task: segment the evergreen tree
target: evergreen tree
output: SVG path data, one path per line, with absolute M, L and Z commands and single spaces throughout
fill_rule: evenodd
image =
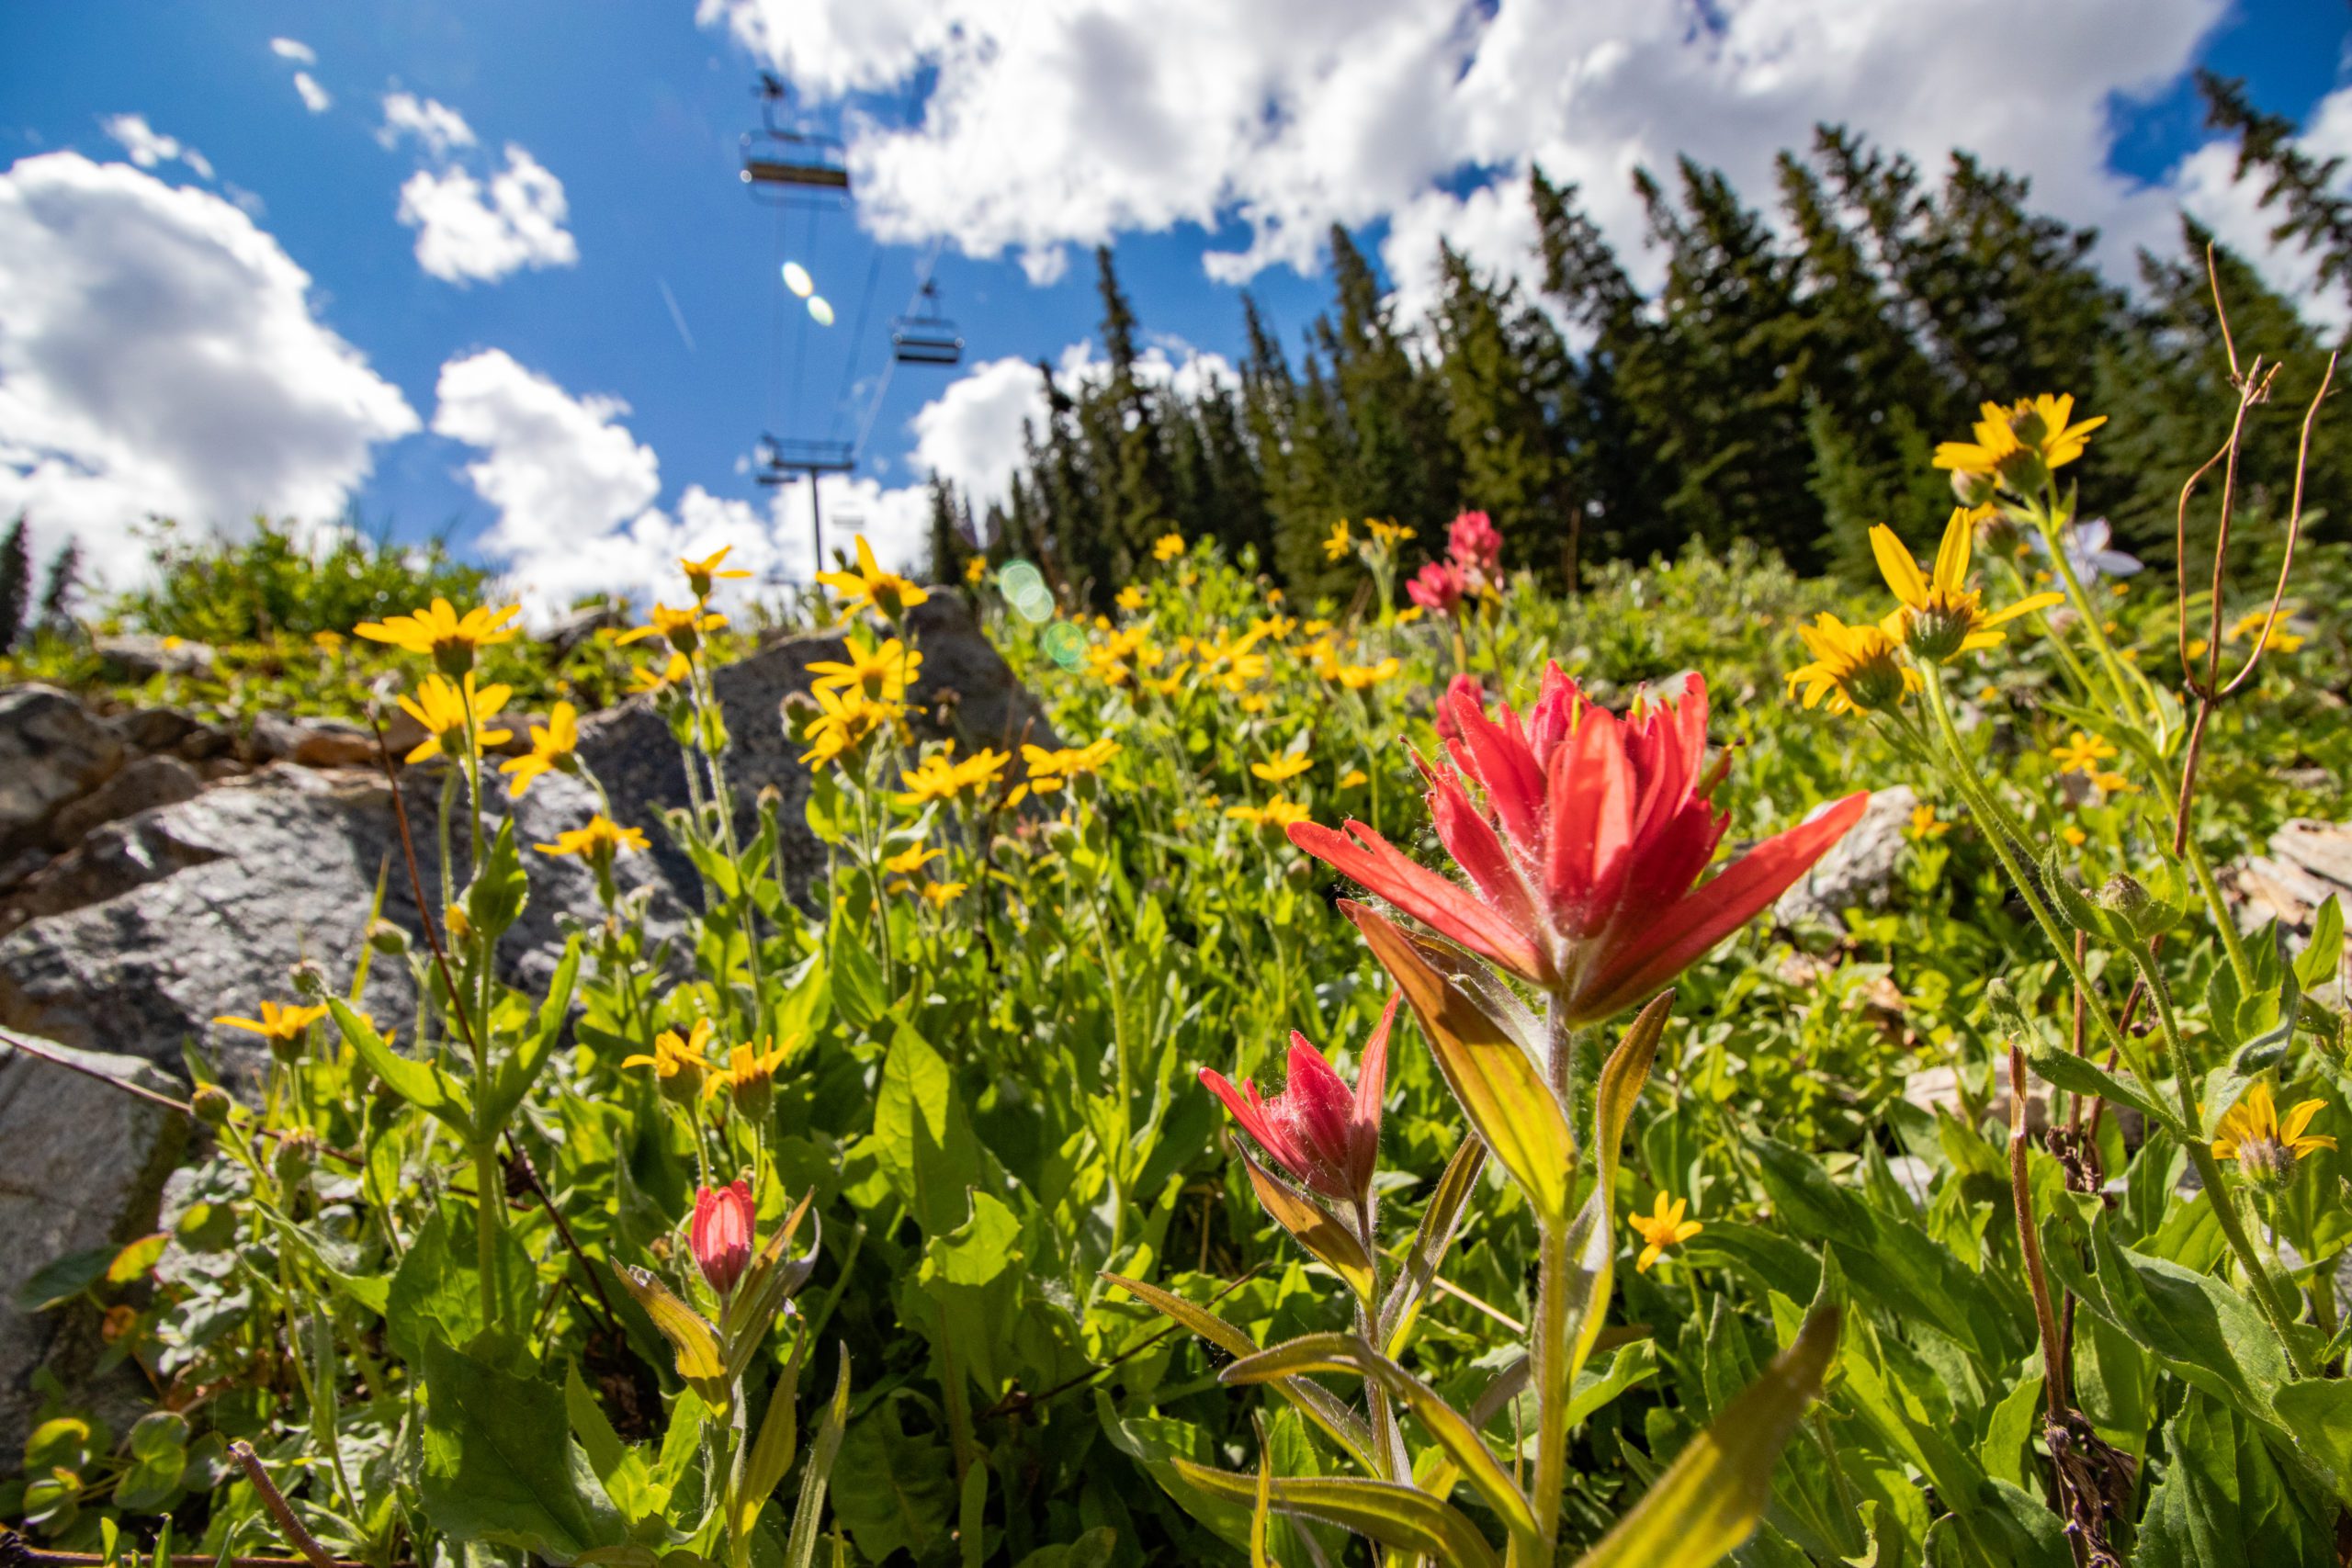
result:
M 40 620 L 44 626 L 56 630 L 64 630 L 72 625 L 71 605 L 79 589 L 81 554 L 77 541 L 70 537 L 51 559 L 40 604 Z
M 32 581 L 28 519 L 20 512 L 0 542 L 0 655 L 12 649 L 28 629 Z
M 2281 209 L 2269 238 L 2276 243 L 2296 243 L 2317 261 L 2319 288 L 2334 287 L 2352 299 L 2352 199 L 2339 190 L 2342 156 L 2316 158 L 2300 147 L 2298 129 L 2290 119 L 2256 110 L 2246 96 L 2243 80 L 2223 78 L 2207 69 L 2199 71 L 2197 81 L 2207 106 L 2207 124 L 2238 136 L 2240 146 L 2233 177 L 2241 182 L 2258 170 L 2266 181 L 2257 203 L 2263 209 Z
M 1572 581 L 1582 513 L 1570 502 L 1566 479 L 1567 457 L 1556 413 L 1570 387 L 1567 355 L 1549 320 L 1521 303 L 1514 288 L 1486 283 L 1450 244 L 1440 244 L 1442 293 L 1433 327 L 1439 352 L 1436 361 L 1460 476 L 1458 505 L 1488 513 L 1504 538 L 1509 564 L 1537 566 Z

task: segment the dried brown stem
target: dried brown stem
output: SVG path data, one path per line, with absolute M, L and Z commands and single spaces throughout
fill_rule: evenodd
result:
M 126 1094 L 195 1119 L 195 1109 L 187 1102 L 105 1073 L 54 1054 L 6 1032 L 0 1032 L 0 1044 L 23 1053 L 26 1056 L 72 1071 Z M 319 1154 L 356 1169 L 362 1164 L 356 1154 L 321 1144 Z M 274 1139 L 287 1136 L 288 1129 L 260 1128 L 259 1135 Z
M 0 1529 L 0 1568 L 107 1568 L 108 1563 L 121 1563 L 124 1554 L 119 1553 L 111 1559 L 99 1553 L 39 1551 L 14 1530 Z M 312 1568 L 312 1560 L 302 1557 L 269 1556 L 235 1556 L 213 1560 L 214 1568 Z M 345 1559 L 330 1559 L 332 1568 L 374 1568 L 369 1564 Z M 413 1562 L 393 1563 L 390 1568 L 417 1568 Z
M 239 1438 L 229 1445 L 230 1457 L 242 1468 L 267 1509 L 310 1568 L 337 1568 L 336 1562 L 304 1527 L 268 1474 L 261 1460 L 248 1442 Z

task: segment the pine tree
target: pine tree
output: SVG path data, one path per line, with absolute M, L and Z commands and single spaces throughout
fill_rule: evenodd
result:
M 70 537 L 51 558 L 40 603 L 40 620 L 42 625 L 61 632 L 72 625 L 71 605 L 79 589 L 81 554 L 78 542 Z
M 1099 288 L 1104 312 L 1102 326 L 1111 378 L 1097 393 L 1080 400 L 1080 426 L 1088 434 L 1101 476 L 1102 543 L 1096 550 L 1093 594 L 1101 610 L 1147 557 L 1150 542 L 1175 523 L 1177 488 L 1155 396 L 1138 378 L 1137 323 L 1131 304 L 1119 284 L 1107 245 L 1097 248 Z
M 2352 299 L 2352 198 L 2341 194 L 2338 175 L 2344 162 L 2342 156 L 2314 157 L 2299 145 L 2298 129 L 2290 119 L 2256 110 L 2246 95 L 2245 82 L 2200 70 L 2196 80 L 2207 105 L 2207 124 L 2238 136 L 2240 145 L 2233 177 L 2240 182 L 2257 170 L 2266 181 L 2257 204 L 2267 211 L 2275 206 L 2282 209 L 2269 237 L 2276 245 L 2293 242 L 2317 260 L 2317 288 L 2335 287 Z
M 0 655 L 13 649 L 28 628 L 32 576 L 27 517 L 20 512 L 0 542 Z
M 1566 444 L 1554 418 L 1568 382 L 1566 349 L 1548 320 L 1521 304 L 1513 287 L 1488 285 L 1450 244 L 1441 243 L 1440 262 L 1443 290 L 1433 326 L 1439 351 L 1436 363 L 1460 476 L 1459 507 L 1487 511 L 1503 537 L 1510 564 L 1539 566 L 1572 580 L 1582 514 L 1567 500 Z

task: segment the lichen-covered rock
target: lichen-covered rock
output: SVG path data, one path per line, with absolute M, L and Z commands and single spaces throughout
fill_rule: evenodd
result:
M 96 637 L 92 645 L 107 680 L 124 682 L 146 681 L 159 674 L 190 677 L 209 676 L 215 671 L 216 652 L 209 644 L 179 637 L 141 635 L 111 635 Z
M 36 1273 L 62 1256 L 119 1247 L 153 1230 L 163 1183 L 185 1150 L 190 1129 L 188 1118 L 0 1043 L 0 1147 L 7 1153 L 0 1179 L 0 1454 L 19 1454 L 40 1400 L 30 1387 L 31 1374 L 45 1361 L 70 1385 L 83 1383 L 103 1348 L 96 1314 L 85 1306 L 35 1315 L 19 1309 L 17 1295 Z M 48 1041 L 33 1041 L 38 1048 L 66 1056 L 90 1072 L 171 1093 L 175 1087 L 150 1065 L 134 1057 L 74 1051 Z
M 76 845 L 94 829 L 142 811 L 193 798 L 205 785 L 194 767 L 174 755 L 161 754 L 135 758 L 92 791 L 60 808 L 50 824 L 49 834 L 51 843 L 63 848 Z
M 2331 897 L 2352 905 L 2352 823 L 2333 823 L 2312 818 L 2290 818 L 2269 837 L 2267 854 L 2247 856 L 2225 870 L 2222 879 L 2234 896 L 2236 919 L 2242 930 L 2254 931 L 2276 917 L 2290 932 L 2307 936 L 2315 910 Z
M 1775 916 L 1782 924 L 1821 923 L 1838 925 L 1848 908 L 1882 908 L 1892 892 L 1911 815 L 1919 801 L 1909 786 L 1900 785 L 1874 792 L 1860 819 L 1775 905 Z
M 37 831 L 58 807 L 96 786 L 120 766 L 126 752 L 119 734 L 67 694 L 46 685 L 28 684 L 0 692 L 0 846 Z

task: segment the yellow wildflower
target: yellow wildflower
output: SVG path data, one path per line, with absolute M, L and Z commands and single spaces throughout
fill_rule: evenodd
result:
M 585 827 L 560 832 L 554 843 L 535 845 L 538 852 L 552 856 L 580 856 L 599 866 L 608 866 L 616 853 L 642 852 L 648 848 L 648 841 L 641 829 L 618 825 L 599 812 Z
M 477 689 L 469 673 L 454 682 L 437 673 L 425 676 L 420 683 L 414 699 L 403 694 L 399 700 L 400 707 L 426 730 L 428 738 L 414 747 L 404 760 L 415 763 L 438 751 L 461 760 L 468 756 L 469 721 L 474 743 L 484 748 L 503 744 L 511 739 L 511 731 L 484 729 L 483 722 L 498 713 L 512 692 L 503 683 Z
M 657 1037 L 651 1054 L 635 1054 L 622 1060 L 623 1070 L 641 1066 L 651 1066 L 662 1093 L 688 1106 L 699 1096 L 705 1075 L 712 1069 L 706 1052 L 714 1033 L 714 1026 L 708 1018 L 696 1019 L 684 1038 L 673 1031 L 664 1031 Z
M 811 747 L 799 759 L 813 767 L 820 767 L 854 752 L 869 739 L 894 725 L 905 711 L 899 705 L 876 703 L 858 692 L 845 692 L 829 687 L 812 692 L 820 712 L 803 728 L 802 737 Z
M 1273 828 L 1280 829 L 1306 819 L 1311 812 L 1306 806 L 1278 795 L 1262 806 L 1238 805 L 1226 810 L 1225 815 L 1229 818 L 1241 821 L 1254 828 Z
M 215 1024 L 242 1030 L 262 1035 L 275 1050 L 288 1050 L 300 1042 L 311 1025 L 327 1016 L 330 1010 L 325 1005 L 305 1006 L 282 1006 L 267 1000 L 258 1004 L 261 1016 L 259 1020 L 232 1015 L 218 1016 L 212 1020 Z
M 2308 640 L 2302 636 L 2288 629 L 2283 614 L 2276 618 L 2270 617 L 2267 609 L 2247 612 L 2224 631 L 2224 640 L 2233 643 L 2249 635 L 2267 634 L 2258 646 L 2267 646 L 2282 654 L 2293 653 Z M 2192 658 L 2202 653 L 2203 647 L 2201 642 L 2192 649 Z
M 1114 602 L 1121 611 L 1130 614 L 1137 613 L 1143 609 L 1148 602 L 1148 597 L 1141 588 L 1133 583 L 1120 589 Z
M 969 885 L 961 881 L 941 881 L 923 884 L 920 894 L 933 908 L 943 908 L 967 891 Z
M 2074 730 L 2066 742 L 2050 750 L 2051 758 L 2059 762 L 2061 773 L 2080 772 L 2088 776 L 2098 771 L 2098 763 L 2118 755 L 2117 747 L 2102 738 L 2081 730 Z
M 811 661 L 807 669 L 816 677 L 814 689 L 857 693 L 871 701 L 890 704 L 899 703 L 919 674 L 923 656 L 893 637 L 876 645 L 860 632 L 845 639 L 845 660 Z
M 1901 658 L 1900 642 L 1889 627 L 1899 621 L 1895 615 L 1883 622 L 1849 625 L 1826 611 L 1818 613 L 1813 625 L 1798 625 L 1798 637 L 1814 657 L 1813 661 L 1791 671 L 1785 679 L 1790 696 L 1803 690 L 1803 705 L 1810 710 L 1826 702 L 1831 714 L 1894 710 L 1908 694 L 1924 686 L 1924 679 Z
M 869 543 L 862 534 L 854 539 L 856 570 L 817 573 L 817 581 L 845 595 L 841 614 L 845 617 L 869 607 L 894 622 L 906 611 L 928 601 L 928 592 L 905 577 L 880 569 Z
M 918 843 L 896 854 L 885 857 L 881 863 L 884 871 L 893 875 L 905 876 L 912 874 L 932 860 L 943 858 L 944 852 L 925 844 Z
M 436 598 L 425 608 L 379 622 L 363 622 L 355 628 L 357 636 L 431 657 L 443 672 L 456 678 L 473 669 L 478 649 L 512 640 L 520 629 L 505 624 L 520 615 L 519 604 L 495 608 L 478 606 L 459 615 L 447 599 Z
M 1372 665 L 1340 663 L 1326 672 L 1349 691 L 1362 691 L 1396 677 L 1402 667 L 1395 657 L 1387 657 Z
M 2295 1160 L 2323 1149 L 2336 1149 L 2336 1140 L 2331 1135 L 2306 1134 L 2307 1126 L 2326 1102 L 2317 1099 L 2301 1101 L 2280 1120 L 2269 1083 L 2257 1079 L 2221 1118 L 2211 1147 L 2215 1158 L 2236 1160 L 2246 1176 L 2267 1184 L 2281 1182 L 2291 1174 Z
M 1913 839 L 1926 840 L 1939 837 L 1949 831 L 1950 825 L 1939 819 L 1932 805 L 1923 803 L 1914 807 L 1909 817 L 1909 831 Z
M 1933 467 L 1982 478 L 1977 489 L 1987 491 L 1994 478 L 2021 494 L 2039 487 L 2050 472 L 2082 457 L 2090 433 L 2107 422 L 2106 415 L 2074 423 L 2072 395 L 2041 395 L 2006 407 L 1991 402 L 1982 403 L 1973 442 L 1939 443 L 1932 457 Z
M 569 702 L 558 702 L 550 712 L 548 726 L 529 725 L 532 750 L 527 755 L 501 763 L 500 772 L 512 776 L 509 786 L 512 796 L 521 798 L 538 777 L 550 771 L 571 771 L 577 766 L 575 754 L 578 739 L 575 707 Z
M 1652 1212 L 1646 1215 L 1637 1213 L 1628 1215 L 1628 1224 L 1645 1242 L 1636 1262 L 1636 1272 L 1646 1272 L 1668 1248 L 1698 1235 L 1704 1228 L 1700 1222 L 1684 1218 L 1689 1201 L 1678 1198 L 1670 1201 L 1663 1190 L 1657 1194 Z
M 1329 536 L 1323 542 L 1322 547 L 1328 561 L 1336 562 L 1344 558 L 1354 546 L 1348 521 L 1343 518 L 1334 522 Z
M 763 1049 L 748 1045 L 737 1045 L 730 1050 L 726 1066 L 709 1068 L 699 1093 L 707 1100 L 726 1091 L 738 1109 L 755 1121 L 764 1116 L 772 1101 L 774 1079 L 776 1070 L 787 1061 L 798 1041 L 796 1035 L 778 1045 L 771 1036 Z
M 1398 525 L 1393 519 L 1385 522 L 1368 518 L 1365 522 L 1366 530 L 1379 546 L 1393 547 L 1413 538 L 1414 530 L 1408 526 Z
M 707 600 L 712 591 L 716 580 L 749 579 L 752 573 L 740 569 L 719 570 L 719 565 L 732 549 L 729 546 L 700 560 L 680 558 L 678 564 L 697 601 Z
M 1906 646 L 1920 659 L 1940 663 L 1965 652 L 1997 645 L 2007 635 L 1991 629 L 2017 616 L 2063 602 L 2064 594 L 2053 592 L 2032 595 L 2003 610 L 1986 613 L 1979 592 L 1965 587 L 1977 513 L 1965 507 L 1953 509 L 1930 575 L 1922 573 L 1915 558 L 1893 530 L 1881 524 L 1871 530 L 1871 543 L 1884 578 L 1902 606 L 1902 624 Z
M 2112 771 L 2102 771 L 2089 773 L 2090 782 L 2100 790 L 2109 795 L 2132 791 L 2135 787 L 2124 773 Z
M 1370 781 L 1368 775 L 1362 768 L 1351 768 L 1338 780 L 1338 787 L 1342 790 L 1351 789 L 1363 786 Z
M 684 654 L 673 651 L 664 664 L 659 669 L 650 663 L 635 670 L 626 689 L 632 694 L 650 694 L 662 692 L 684 682 L 690 674 L 691 667 Z
M 967 559 L 964 570 L 965 579 L 967 584 L 976 586 L 982 581 L 987 573 L 988 564 L 985 557 L 976 555 Z
M 1268 783 L 1282 784 L 1308 771 L 1312 765 L 1312 757 L 1304 752 L 1285 754 L 1267 762 L 1250 763 L 1250 772 L 1256 777 Z
M 681 654 L 692 654 L 700 645 L 702 633 L 728 626 L 726 615 L 705 610 L 699 600 L 695 605 L 675 609 L 656 603 L 647 625 L 628 630 L 615 640 L 624 645 L 649 637 L 662 637 Z
M 1174 560 L 1185 553 L 1186 544 L 1181 535 L 1170 531 L 1157 538 L 1152 547 L 1152 552 L 1155 561 L 1163 564 Z

